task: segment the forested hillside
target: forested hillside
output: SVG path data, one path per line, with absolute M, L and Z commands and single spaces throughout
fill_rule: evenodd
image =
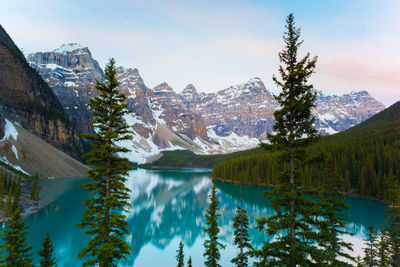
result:
M 388 176 L 393 175 L 400 181 L 400 101 L 362 123 L 344 132 L 329 136 L 322 137 L 319 142 L 308 149 L 311 155 L 316 156 L 331 152 L 334 157 L 339 173 L 345 180 L 345 190 L 349 193 L 353 193 L 368 197 L 375 197 L 381 199 L 385 186 L 385 182 Z M 212 177 L 221 180 L 253 184 L 274 185 L 277 181 L 277 174 L 282 167 L 276 153 L 266 152 L 237 158 L 218 164 L 213 168 Z M 321 175 L 322 163 L 315 162 L 304 167 L 303 186 L 308 187 L 318 185 L 323 178 Z

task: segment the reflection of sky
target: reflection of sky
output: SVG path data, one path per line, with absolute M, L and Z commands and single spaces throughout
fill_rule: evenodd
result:
M 126 184 L 132 191 L 131 197 L 132 209 L 127 214 L 128 226 L 131 233 L 126 239 L 132 247 L 132 252 L 124 266 L 176 266 L 175 255 L 180 240 L 184 240 L 186 260 L 191 256 L 194 264 L 199 266 L 203 265 L 204 219 L 204 212 L 209 203 L 208 196 L 212 184 L 208 177 L 209 172 L 200 169 L 190 170 L 144 170 L 140 169 L 132 172 Z M 49 187 L 54 194 L 52 198 L 57 200 L 50 203 L 37 214 L 30 217 L 26 220 L 31 227 L 29 231 L 29 240 L 34 246 L 34 254 L 38 249 L 47 230 L 56 246 L 56 254 L 59 266 L 68 266 L 81 265 L 76 259 L 76 255 L 89 239 L 75 226 L 80 220 L 83 210 L 80 202 L 86 197 L 86 193 L 76 186 L 84 180 L 77 180 L 67 184 L 70 190 L 65 190 L 66 184 L 55 181 Z M 346 236 L 344 240 L 351 241 L 355 246 L 355 254 L 361 254 L 362 240 L 365 236 L 365 228 L 370 223 L 377 225 L 383 223 L 383 211 L 384 207 L 380 202 L 358 198 L 349 198 L 349 202 L 353 207 L 349 214 L 347 230 L 353 232 L 355 236 Z M 240 203 L 240 186 L 226 183 L 217 183 L 218 195 L 220 202 L 220 211 L 222 215 L 219 221 L 221 240 L 228 246 L 222 253 L 221 265 L 226 266 L 232 266 L 230 260 L 236 253 L 233 243 L 232 217 L 236 208 Z M 255 246 L 261 246 L 262 242 L 270 239 L 262 232 L 255 231 L 256 219 L 273 214 L 267 200 L 262 194 L 265 188 L 253 186 L 242 186 L 243 206 L 248 212 L 251 226 L 250 233 Z M 63 187 L 64 191 L 56 189 L 57 185 Z

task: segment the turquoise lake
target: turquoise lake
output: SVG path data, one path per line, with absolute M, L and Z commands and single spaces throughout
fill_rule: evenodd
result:
M 203 230 L 205 226 L 204 215 L 205 210 L 208 206 L 208 195 L 213 182 L 209 179 L 210 169 L 174 169 L 152 170 L 137 169 L 131 172 L 126 184 L 132 191 L 131 197 L 132 209 L 127 215 L 130 234 L 126 238 L 132 248 L 132 252 L 127 261 L 121 262 L 119 266 L 153 267 L 158 266 L 176 266 L 175 256 L 180 240 L 184 241 L 185 263 L 190 255 L 194 266 L 203 266 L 203 242 L 206 237 Z M 87 244 L 88 238 L 76 225 L 80 220 L 83 212 L 82 201 L 89 195 L 77 185 L 88 181 L 84 178 L 64 178 L 45 181 L 46 190 L 42 193 L 41 200 L 43 207 L 38 213 L 28 217 L 24 220 L 29 226 L 28 242 L 32 244 L 34 257 L 37 263 L 37 252 L 40 248 L 46 232 L 49 233 L 54 244 L 58 266 L 81 266 L 81 262 L 76 258 L 79 251 Z M 357 197 L 348 197 L 347 201 L 351 208 L 348 212 L 347 229 L 355 235 L 343 237 L 354 244 L 354 255 L 361 253 L 364 239 L 366 235 L 366 229 L 369 224 L 380 225 L 384 222 L 384 212 L 385 206 L 381 202 Z M 220 229 L 220 238 L 227 247 L 221 252 L 222 256 L 220 264 L 224 266 L 233 266 L 230 261 L 237 252 L 233 244 L 232 218 L 236 208 L 240 203 L 240 186 L 226 183 L 216 183 L 222 216 L 219 221 Z M 269 239 L 265 234 L 254 229 L 256 219 L 273 214 L 267 198 L 262 195 L 265 188 L 253 186 L 242 186 L 243 207 L 247 210 L 252 228 L 250 232 L 254 246 L 261 246 L 263 241 Z

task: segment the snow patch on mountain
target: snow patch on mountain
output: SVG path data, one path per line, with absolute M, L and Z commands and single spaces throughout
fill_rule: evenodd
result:
M 18 165 L 16 165 L 14 164 L 9 161 L 8 160 L 6 156 L 0 156 L 0 161 L 1 161 L 6 164 L 19 171 L 27 175 L 32 176 L 29 173 L 24 170 Z
M 5 119 L 5 132 L 4 136 L 0 141 L 4 141 L 10 138 L 11 136 L 16 142 L 18 138 L 18 132 L 14 126 L 12 122 L 11 122 L 7 119 Z
M 64 44 L 62 45 L 58 48 L 54 50 L 53 51 L 53 52 L 60 53 L 69 53 L 76 50 L 82 49 L 86 48 L 81 45 L 77 43 L 70 43 L 68 44 Z
M 13 153 L 14 153 L 17 159 L 19 159 L 17 147 L 16 149 L 15 145 L 12 145 L 12 149 L 11 147 Z

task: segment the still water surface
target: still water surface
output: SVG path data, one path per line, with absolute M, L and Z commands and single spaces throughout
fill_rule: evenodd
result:
M 205 226 L 204 213 L 209 204 L 208 197 L 212 183 L 209 178 L 210 170 L 206 169 L 177 169 L 149 170 L 139 169 L 131 172 L 126 185 L 132 190 L 131 198 L 132 208 L 127 215 L 128 223 L 131 234 L 126 238 L 133 250 L 127 261 L 121 262 L 120 266 L 152 267 L 157 266 L 176 266 L 175 254 L 181 239 L 185 244 L 185 263 L 190 255 L 194 266 L 203 266 L 203 244 L 205 237 L 203 230 Z M 47 190 L 41 195 L 43 207 L 38 214 L 32 215 L 25 220 L 29 227 L 28 243 L 33 244 L 34 259 L 37 263 L 37 252 L 40 248 L 46 232 L 49 233 L 54 244 L 58 266 L 81 266 L 81 262 L 75 257 L 88 241 L 88 237 L 75 225 L 80 221 L 83 211 L 82 201 L 89 195 L 77 185 L 88 181 L 84 178 L 66 178 L 46 181 Z M 355 197 L 348 197 L 348 202 L 352 207 L 348 213 L 347 230 L 355 234 L 345 238 L 355 245 L 355 254 L 361 253 L 363 240 L 366 234 L 366 228 L 369 224 L 380 225 L 384 222 L 384 206 L 381 202 Z M 240 203 L 240 186 L 226 183 L 216 183 L 222 216 L 219 221 L 221 241 L 228 246 L 222 253 L 221 266 L 233 266 L 230 261 L 236 253 L 233 243 L 232 219 L 235 209 Z M 247 210 L 252 228 L 250 233 L 254 246 L 261 246 L 263 241 L 269 239 L 265 234 L 254 229 L 257 218 L 272 215 L 272 210 L 266 198 L 262 194 L 265 188 L 253 186 L 242 186 L 243 207 Z

